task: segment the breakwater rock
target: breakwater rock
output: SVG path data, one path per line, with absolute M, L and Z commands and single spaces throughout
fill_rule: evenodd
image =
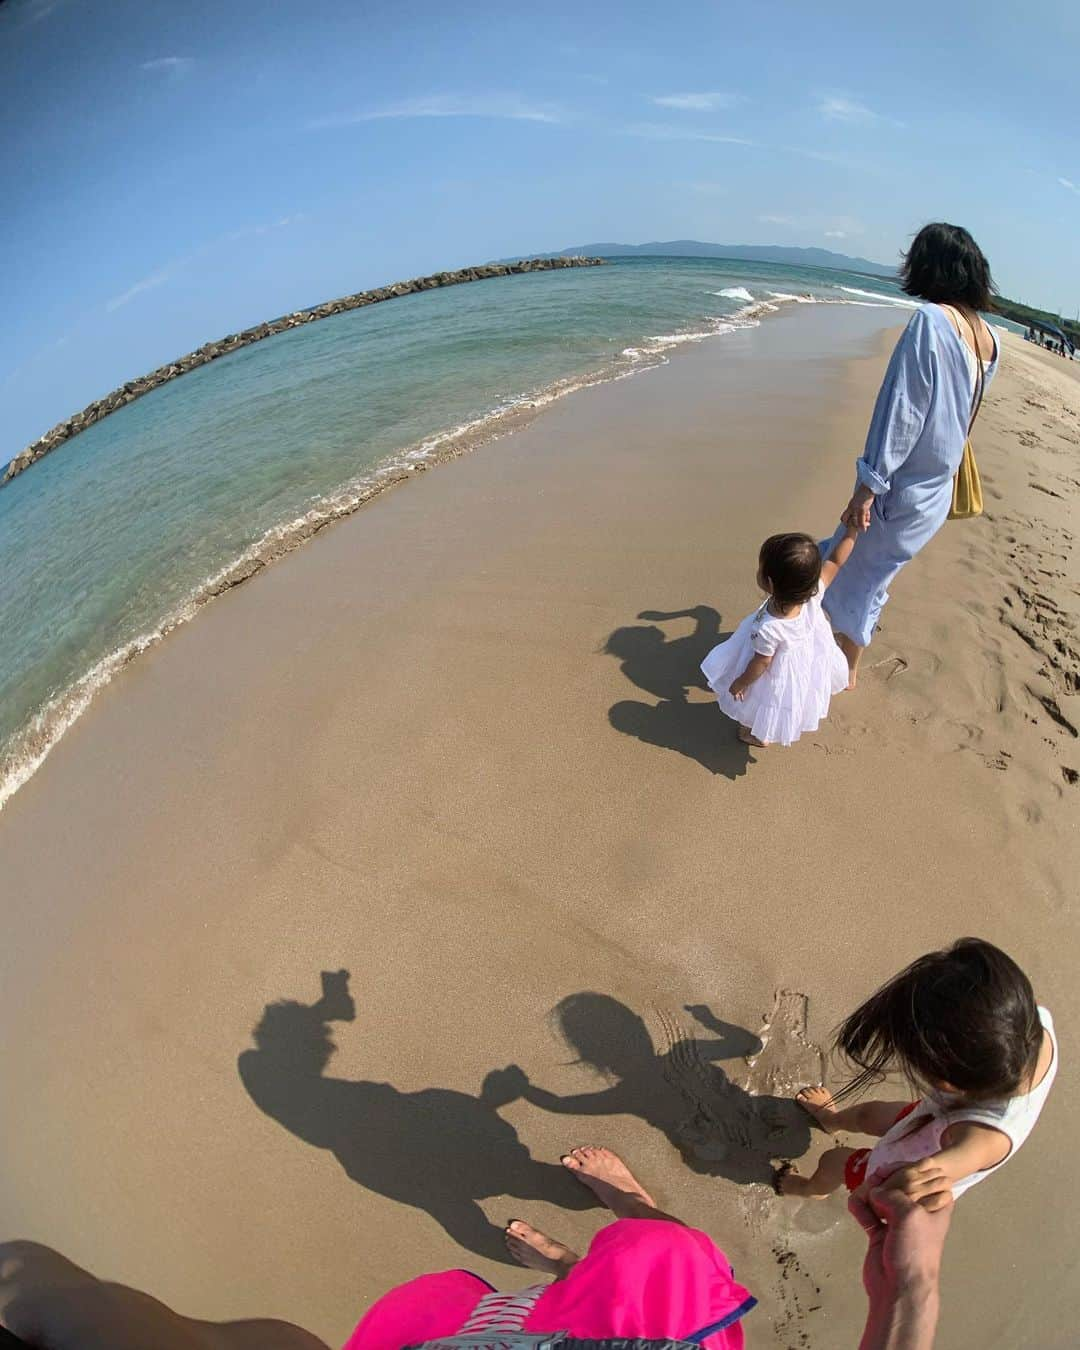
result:
M 37 461 L 98 421 L 159 386 L 207 363 L 276 334 L 334 315 L 418 292 L 497 277 L 533 272 L 602 265 L 604 259 L 583 257 L 554 257 L 475 266 L 413 279 L 329 301 L 308 309 L 300 310 L 206 344 L 192 352 L 120 387 L 57 425 L 13 458 L 0 479 L 0 486 L 24 471 Z

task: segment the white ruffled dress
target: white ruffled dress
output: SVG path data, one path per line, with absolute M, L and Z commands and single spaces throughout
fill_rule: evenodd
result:
M 768 602 L 743 620 L 731 638 L 712 649 L 700 666 L 724 713 L 745 727 L 758 739 L 772 744 L 791 745 L 804 733 L 815 731 L 828 712 L 832 696 L 847 688 L 849 673 L 846 659 L 838 646 L 822 606 L 823 588 L 819 585 L 817 593 L 791 618 L 776 617 L 768 612 Z M 769 670 L 749 687 L 742 703 L 735 700 L 728 691 L 731 684 L 743 672 L 755 653 L 773 657 Z

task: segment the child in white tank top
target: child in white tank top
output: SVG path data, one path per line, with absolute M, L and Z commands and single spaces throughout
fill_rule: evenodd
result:
M 836 1098 L 821 1087 L 804 1088 L 796 1098 L 828 1133 L 843 1131 L 879 1136 L 873 1148 L 835 1148 L 825 1152 L 812 1176 L 803 1177 L 788 1163 L 777 1170 L 778 1192 L 801 1197 L 824 1197 L 844 1185 L 851 1191 L 888 1184 L 934 1211 L 982 1180 L 1014 1156 L 1033 1130 L 1058 1071 L 1058 1051 L 1051 1013 L 1037 1005 L 1027 976 L 1003 951 L 980 939 L 962 939 L 946 950 L 925 955 L 892 979 L 845 1021 L 837 1036 L 837 1046 L 860 1072 Z M 844 1108 L 840 1100 L 897 1068 L 924 1092 L 916 1102 L 868 1101 Z

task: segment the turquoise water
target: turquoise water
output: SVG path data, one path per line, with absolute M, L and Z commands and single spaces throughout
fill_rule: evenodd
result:
M 587 381 L 646 370 L 683 342 L 716 339 L 786 303 L 909 304 L 885 281 L 829 271 L 707 259 L 633 258 L 599 268 L 528 274 L 425 292 L 331 318 L 266 340 L 168 383 L 91 428 L 0 490 L 0 805 L 25 780 L 101 684 L 137 653 L 193 614 L 237 560 L 272 557 L 310 533 L 313 524 L 351 510 L 381 485 L 488 433 L 518 409 L 560 396 Z

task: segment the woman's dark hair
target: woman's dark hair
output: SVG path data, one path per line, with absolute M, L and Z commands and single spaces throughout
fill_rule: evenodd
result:
M 948 948 L 922 956 L 890 980 L 844 1021 L 837 1034 L 836 1046 L 859 1073 L 836 1097 L 842 1098 L 882 1079 L 890 1069 L 901 1069 L 917 1088 L 926 1088 L 946 1082 L 971 1101 L 1013 1096 L 1033 1071 L 1041 1042 L 1041 1023 L 1030 980 L 1009 956 L 993 945 L 977 938 L 963 938 Z
M 919 230 L 903 259 L 900 275 L 902 289 L 908 294 L 927 301 L 962 305 L 977 311 L 990 311 L 993 307 L 994 284 L 988 261 L 969 232 L 961 227 L 942 222 L 926 224 Z
M 818 546 L 810 536 L 800 533 L 784 533 L 769 537 L 762 546 L 758 557 L 761 572 L 770 585 L 773 597 L 779 606 L 786 609 L 806 602 L 815 594 L 821 573 L 822 560 Z

